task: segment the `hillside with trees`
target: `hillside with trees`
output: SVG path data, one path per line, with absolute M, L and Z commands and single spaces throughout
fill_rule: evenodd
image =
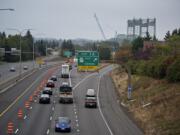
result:
M 32 60 L 33 58 L 33 45 L 34 43 L 35 51 L 35 57 L 45 56 L 46 54 L 46 48 L 54 48 L 59 47 L 59 43 L 57 40 L 39 39 L 35 39 L 31 33 L 29 32 L 31 31 L 27 31 L 25 35 L 24 36 L 16 34 L 17 35 L 6 35 L 6 33 L 4 32 L 0 32 L 0 46 L 1 50 L 0 60 L 2 61 L 11 62 L 15 62 L 19 61 L 19 57 L 20 43 L 21 45 L 21 49 L 22 61 Z M 11 50 L 15 49 L 15 51 L 14 52 Z
M 144 37 L 145 38 L 137 37 L 134 41 L 130 42 L 124 42 L 116 54 L 116 61 L 119 65 L 119 67 L 111 73 L 112 78 L 116 88 L 122 106 L 123 106 L 127 109 L 129 113 L 139 125 L 143 130 L 145 135 L 180 135 L 180 117 L 179 113 L 180 107 L 180 29 L 176 29 L 172 31 L 173 32 L 168 31 L 165 36 L 165 41 L 157 41 L 157 39 Z M 132 89 L 130 98 L 128 98 L 128 91 L 129 79 L 127 72 L 129 68 L 131 75 L 131 83 Z

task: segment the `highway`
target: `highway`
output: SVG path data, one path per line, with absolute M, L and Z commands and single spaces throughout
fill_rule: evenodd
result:
M 25 108 L 25 103 L 33 93 L 41 88 L 44 80 L 53 75 L 60 76 L 61 67 L 59 66 L 48 69 L 42 69 L 20 82 L 6 92 L 0 95 L 0 135 L 6 135 L 7 125 L 9 121 L 13 122 L 14 126 L 14 130 L 15 134 L 22 135 L 55 135 L 62 134 L 54 132 L 55 123 L 55 119 L 61 116 L 68 116 L 71 120 L 72 131 L 68 134 L 79 135 L 133 135 L 139 135 L 144 134 L 137 126 L 126 114 L 122 109 L 117 101 L 117 98 L 113 84 L 110 77 L 109 78 L 108 72 L 114 67 L 109 66 L 101 70 L 99 73 L 77 72 L 76 68 L 71 69 L 71 78 L 67 79 L 58 78 L 58 80 L 55 85 L 57 87 L 53 90 L 53 94 L 51 97 L 51 104 L 38 104 L 38 97 L 34 96 L 33 100 L 30 104 L 29 110 Z M 63 82 L 67 82 L 72 85 L 73 89 L 74 97 L 74 104 L 61 104 L 57 101 L 59 100 L 58 95 L 59 87 Z M 84 107 L 84 101 L 87 88 L 92 88 L 96 90 L 97 94 L 98 102 L 98 108 L 94 109 L 93 108 L 89 109 Z M 18 119 L 17 114 L 19 109 L 23 109 L 23 119 Z
M 15 77 L 15 76 L 19 75 L 20 71 L 20 66 L 19 62 L 15 62 L 17 63 L 5 63 L 2 65 L 0 65 L 0 84 L 11 78 Z M 27 72 L 33 69 L 34 68 L 39 68 L 39 65 L 35 62 L 33 65 L 33 61 L 25 61 L 27 62 L 22 62 L 21 69 L 22 67 L 21 72 L 22 73 Z M 52 59 L 56 57 L 52 56 L 50 57 L 45 57 L 44 60 L 48 61 L 47 64 L 47 65 L 51 65 L 55 63 L 56 62 L 48 62 Z M 13 67 L 17 70 L 14 72 L 10 72 L 10 68 Z M 24 70 L 23 68 L 24 66 L 28 66 L 28 70 Z

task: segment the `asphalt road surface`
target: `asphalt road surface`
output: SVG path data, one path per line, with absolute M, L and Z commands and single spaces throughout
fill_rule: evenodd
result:
M 18 63 L 6 63 L 2 65 L 0 65 L 0 83 L 1 83 L 20 74 L 20 64 Z M 21 70 L 21 74 L 28 71 L 33 69 L 34 68 L 40 68 L 38 67 L 40 66 L 35 63 L 33 67 L 33 62 L 31 61 L 27 61 L 29 62 L 22 62 Z M 11 72 L 10 69 L 12 67 L 13 67 L 17 70 L 15 72 Z M 55 63 L 56 62 L 47 62 L 47 65 L 51 65 Z M 24 70 L 23 68 L 24 66 L 28 66 L 28 70 Z
M 112 81 L 107 73 L 114 67 L 108 66 L 100 71 L 99 73 L 94 73 L 78 72 L 74 67 L 71 71 L 71 79 L 65 79 L 59 78 L 55 85 L 57 87 L 53 90 L 53 94 L 51 97 L 51 104 L 38 104 L 38 97 L 34 97 L 32 102 L 30 104 L 30 109 L 26 109 L 24 104 L 35 91 L 40 88 L 44 79 L 52 75 L 60 76 L 61 68 L 59 67 L 47 70 L 48 69 L 43 69 L 27 78 L 6 92 L 0 95 L 0 135 L 6 135 L 8 122 L 13 122 L 13 129 L 15 134 L 20 135 L 58 135 L 62 133 L 56 133 L 54 129 L 55 125 L 55 119 L 61 116 L 68 116 L 71 120 L 72 132 L 67 134 L 74 135 L 139 135 L 144 134 L 129 117 L 124 112 L 117 101 L 117 97 L 115 91 Z M 59 87 L 63 82 L 67 82 L 73 87 L 74 99 L 74 104 L 61 104 L 58 102 L 59 98 Z M 96 90 L 98 101 L 98 108 L 85 108 L 84 105 L 85 95 L 88 88 L 92 88 Z M 18 120 L 17 114 L 19 109 L 23 109 L 23 118 Z

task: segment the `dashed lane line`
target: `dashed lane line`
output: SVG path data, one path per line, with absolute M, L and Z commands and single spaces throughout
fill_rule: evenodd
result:
M 20 129 L 16 129 L 14 133 L 17 134 L 19 130 Z
M 101 116 L 105 124 L 108 129 L 108 130 L 110 133 L 110 135 L 114 135 L 112 131 L 105 118 L 102 112 L 100 103 L 99 98 L 100 84 L 101 79 L 101 75 L 100 75 L 98 83 L 98 87 L 97 96 L 98 108 Z
M 30 88 L 38 82 L 44 75 L 45 74 L 43 74 L 39 76 L 29 87 L 25 89 L 25 91 L 14 100 L 15 101 L 11 103 L 4 111 L 0 113 L 0 117 L 1 117 L 14 105 L 28 92 Z

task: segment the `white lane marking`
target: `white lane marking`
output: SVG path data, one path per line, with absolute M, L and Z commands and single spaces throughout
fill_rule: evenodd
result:
M 74 113 L 77 114 L 76 110 Z
M 49 128 L 46 133 L 49 134 Z
M 28 117 L 25 115 L 24 118 L 25 119 Z
M 50 118 L 50 122 L 52 119 L 52 115 Z
M 98 83 L 98 87 L 97 96 L 98 108 L 103 120 L 105 123 L 106 127 L 107 127 L 109 132 L 110 132 L 111 135 L 113 135 L 113 133 L 108 124 L 102 112 L 101 107 L 99 100 L 99 96 L 100 86 L 101 77 L 103 76 L 100 75 Z
M 57 101 L 53 101 L 54 105 L 56 102 Z
M 76 116 L 75 114 L 76 120 L 78 118 L 77 114 Z
M 54 107 L 52 107 L 52 111 L 54 111 Z
M 15 134 L 17 134 L 19 130 L 20 129 L 16 129 Z
M 71 73 L 73 69 L 72 69 L 69 74 L 69 82 L 70 86 L 72 86 L 71 75 Z
M 78 119 L 74 120 L 78 123 Z
M 32 109 L 32 106 L 29 108 Z
M 77 122 L 76 126 L 79 127 L 79 124 Z
M 0 95 L 1 94 L 5 92 L 10 88 L 14 86 L 17 82 L 14 83 L 10 85 L 4 89 L 0 91 Z M 35 70 L 29 74 L 26 74 L 23 78 L 18 80 L 18 82 L 21 81 L 26 78 L 33 74 L 36 70 Z M 17 77 L 19 75 L 15 76 L 1 83 L 2 84 L 7 82 L 12 79 Z
M 79 128 L 78 130 L 77 128 L 77 132 L 80 132 Z
M 2 113 L 1 111 L 0 117 L 1 117 L 10 109 L 24 96 L 28 91 L 30 89 L 43 77 L 45 73 L 44 73 L 39 76 L 38 77 L 35 81 L 28 86 L 16 99 L 9 105 L 8 106 Z
M 78 83 L 73 87 L 73 91 L 75 89 L 83 82 L 88 78 L 94 75 L 97 75 L 99 73 L 93 73 L 87 76 Z

